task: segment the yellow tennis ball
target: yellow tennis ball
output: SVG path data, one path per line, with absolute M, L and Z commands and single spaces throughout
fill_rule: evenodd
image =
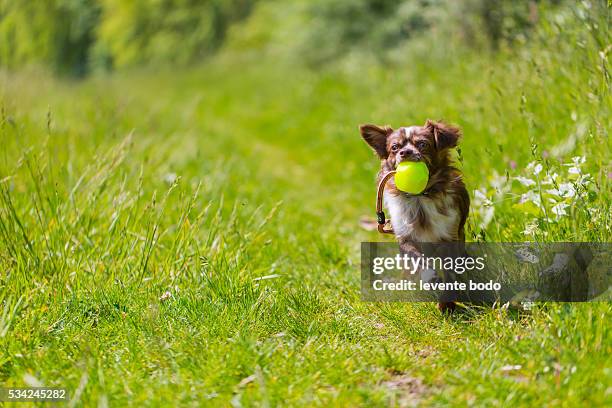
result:
M 423 162 L 410 162 L 406 161 L 399 164 L 396 169 L 396 173 L 394 177 L 395 184 L 399 190 L 415 195 L 423 192 L 427 185 L 429 177 L 429 171 L 426 164 Z

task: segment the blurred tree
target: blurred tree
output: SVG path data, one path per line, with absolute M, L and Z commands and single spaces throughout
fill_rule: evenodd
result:
M 382 56 L 386 50 L 397 47 L 403 42 L 428 31 L 437 30 L 448 36 L 460 35 L 468 45 L 475 46 L 489 45 L 493 50 L 497 50 L 502 44 L 512 45 L 515 41 L 526 39 L 539 18 L 539 3 L 546 3 L 555 6 L 564 0 L 533 0 L 525 1 L 497 0 L 466 0 L 459 2 L 451 0 L 406 0 L 402 1 L 384 0 L 314 0 L 309 8 L 312 19 L 310 27 L 310 41 L 306 42 L 304 54 L 313 62 L 318 63 L 334 59 L 356 48 L 372 51 Z
M 458 34 L 462 35 L 470 46 L 487 46 L 496 51 L 504 44 L 510 46 L 517 41 L 522 41 L 527 39 L 539 20 L 539 11 L 542 6 L 557 6 L 565 0 L 530 0 L 522 1 L 498 0 L 466 0 L 461 2 L 457 2 L 458 6 L 454 9 L 452 18 L 458 29 Z
M 44 0 L 40 1 L 20 0 L 0 0 L 0 64 L 12 68 L 29 63 L 36 63 L 50 65 L 54 71 L 63 74 L 82 75 L 87 72 L 89 60 L 89 51 L 95 39 L 94 33 L 99 17 L 99 8 L 95 0 Z
M 121 67 L 144 63 L 184 64 L 201 58 L 213 51 L 222 43 L 229 24 L 248 15 L 256 0 L 101 0 L 103 12 L 94 53 L 97 65 Z
M 91 70 L 106 70 L 144 64 L 167 65 L 186 64 L 207 57 L 222 45 L 231 25 L 249 15 L 256 2 L 261 1 L 261 16 L 248 23 L 246 32 L 257 33 L 257 40 L 282 43 L 301 60 L 316 64 L 335 60 L 353 51 L 368 52 L 383 57 L 393 50 L 401 51 L 401 45 L 426 33 L 435 33 L 438 42 L 448 39 L 474 47 L 489 45 L 492 49 L 526 40 L 539 18 L 540 10 L 569 0 L 528 0 L 519 2 L 507 0 L 375 0 L 36 0 L 0 0 L 0 65 L 14 69 L 26 64 L 50 65 L 55 72 L 82 75 Z M 606 0 L 591 0 L 603 5 Z
M 398 1 L 394 0 L 342 0 L 326 1 L 314 1 L 309 9 L 313 19 L 310 32 L 310 37 L 306 44 L 306 54 L 312 62 L 323 62 L 337 57 L 356 48 L 365 48 L 371 51 L 377 52 L 397 46 L 400 42 L 426 30 L 430 24 L 426 16 L 427 10 L 436 1 L 426 0 Z
M 231 23 L 247 16 L 256 0 L 17 0 L 0 0 L 0 65 L 11 68 L 16 68 L 29 64 L 48 65 L 57 73 L 81 76 L 91 69 L 106 69 L 146 63 L 181 64 L 199 59 L 217 48 L 223 41 L 228 27 Z
M 479 13 L 482 19 L 482 24 L 485 33 L 490 44 L 493 49 L 498 49 L 502 40 L 511 43 L 520 37 L 524 38 L 535 25 L 538 19 L 538 15 L 537 0 L 523 1 L 519 2 L 498 0 L 480 0 L 479 9 Z

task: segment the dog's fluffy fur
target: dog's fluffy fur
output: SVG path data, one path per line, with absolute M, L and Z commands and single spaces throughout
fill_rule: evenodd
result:
M 388 172 L 395 169 L 401 161 L 422 161 L 426 163 L 430 174 L 429 181 L 424 192 L 416 197 L 397 190 L 392 177 L 388 183 L 384 196 L 385 206 L 388 208 L 392 226 L 402 253 L 419 253 L 419 243 L 465 241 L 464 227 L 469 211 L 469 197 L 462 178 L 462 174 L 453 164 L 449 151 L 456 147 L 461 136 L 459 129 L 441 122 L 428 121 L 422 126 L 401 127 L 394 131 L 390 126 L 363 125 L 359 127 L 363 138 L 373 149 L 381 160 L 381 168 L 378 174 L 378 182 Z M 455 305 L 438 305 L 443 309 Z

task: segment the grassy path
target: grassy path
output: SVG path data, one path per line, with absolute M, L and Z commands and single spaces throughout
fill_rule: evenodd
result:
M 610 304 L 545 305 L 524 316 L 502 309 L 469 312 L 448 318 L 441 317 L 433 304 L 370 304 L 359 301 L 359 242 L 381 238 L 358 227 L 358 216 L 371 213 L 376 162 L 359 139 L 355 126 L 362 121 L 384 121 L 397 125 L 442 116 L 464 125 L 466 136 L 462 151 L 470 188 L 478 188 L 496 173 L 503 176 L 511 159 L 524 168 L 533 158 L 529 149 L 516 149 L 538 136 L 538 152 L 562 142 L 578 126 L 569 113 L 541 103 L 552 95 L 546 83 L 533 87 L 528 73 L 507 72 L 500 63 L 499 72 L 489 72 L 484 83 L 478 66 L 457 66 L 450 74 L 464 77 L 464 84 L 454 84 L 447 69 L 426 73 L 429 81 L 438 86 L 423 85 L 419 72 L 390 74 L 373 68 L 364 75 L 330 72 L 317 76 L 305 71 L 268 66 L 242 71 L 226 82 L 227 67 L 207 67 L 177 75 L 133 74 L 72 84 L 16 77 L 3 77 L 0 173 L 0 263 L 0 379 L 5 385 L 42 384 L 67 387 L 76 404 L 123 404 L 250 405 L 494 405 L 603 405 L 610 397 L 611 375 Z M 606 191 L 609 143 L 604 137 L 610 98 L 606 93 L 595 102 L 580 93 L 581 109 L 576 114 L 592 129 L 603 128 L 584 144 L 590 170 L 602 191 Z M 601 194 L 588 204 L 604 215 L 594 228 L 583 228 L 587 214 L 580 211 L 542 231 L 559 240 L 609 239 L 609 194 Z M 525 214 L 506 199 L 497 206 L 494 221 L 483 231 L 477 225 L 482 214 L 472 214 L 472 239 L 485 236 L 491 240 L 524 240 Z M 524 81 L 514 92 L 502 86 L 513 81 Z M 557 123 L 545 133 L 537 123 Z M 435 90 L 444 87 L 449 95 L 442 100 Z M 559 100 L 565 100 L 565 89 L 557 89 Z

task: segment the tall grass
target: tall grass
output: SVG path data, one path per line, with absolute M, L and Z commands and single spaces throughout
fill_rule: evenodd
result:
M 240 60 L 230 52 L 208 65 L 181 72 L 134 72 L 73 83 L 22 74 L 3 74 L 1 107 L 0 208 L 0 380 L 7 386 L 22 386 L 35 378 L 46 385 L 67 387 L 74 405 L 162 404 L 219 405 L 379 405 L 419 403 L 426 405 L 603 405 L 610 395 L 610 306 L 606 304 L 546 304 L 523 316 L 498 307 L 443 319 L 432 304 L 369 304 L 359 301 L 359 241 L 382 239 L 358 226 L 359 216 L 372 213 L 376 161 L 357 134 L 357 123 L 374 122 L 400 126 L 440 118 L 459 124 L 465 131 L 460 156 L 470 191 L 480 189 L 469 223 L 470 240 L 610 240 L 610 147 L 609 30 L 599 29 L 609 20 L 579 10 L 577 15 L 550 16 L 532 41 L 517 50 L 487 56 L 465 49 L 446 49 L 447 54 L 406 49 L 406 65 L 381 66 L 359 58 L 314 73 L 290 61 Z M 575 156 L 586 157 L 580 169 L 592 177 L 586 192 L 559 218 L 551 216 L 545 184 L 525 187 L 516 176 L 542 181 L 546 171 L 559 172 L 559 182 L 574 182 L 565 165 Z M 545 198 L 542 209 L 520 199 L 531 188 Z M 546 170 L 534 175 L 537 163 Z

